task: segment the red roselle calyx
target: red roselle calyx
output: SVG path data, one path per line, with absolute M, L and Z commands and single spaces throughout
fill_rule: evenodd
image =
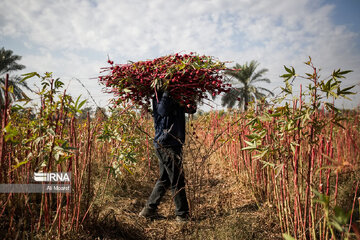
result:
M 207 92 L 214 96 L 229 90 L 230 84 L 225 84 L 223 80 L 223 75 L 221 71 L 226 69 L 225 63 L 217 60 L 210 56 L 200 56 L 193 53 L 181 55 L 177 54 L 164 56 L 152 60 L 135 62 L 130 62 L 127 64 L 115 64 L 110 60 L 107 62 L 112 65 L 101 69 L 108 74 L 99 77 L 99 81 L 107 87 L 107 92 L 113 93 L 119 98 L 118 103 L 122 101 L 131 101 L 139 105 L 149 104 L 151 99 L 157 91 L 169 91 L 174 99 L 184 106 L 198 102 L 203 99 L 208 97 Z

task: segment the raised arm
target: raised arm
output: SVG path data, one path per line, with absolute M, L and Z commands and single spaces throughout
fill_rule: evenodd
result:
M 174 104 L 173 100 L 172 100 L 167 91 L 165 91 L 162 95 L 160 94 L 158 95 L 161 95 L 159 101 L 160 102 L 156 103 L 157 100 L 156 99 L 152 100 L 155 101 L 157 108 L 156 109 L 157 113 L 163 117 L 169 114 L 170 111 Z

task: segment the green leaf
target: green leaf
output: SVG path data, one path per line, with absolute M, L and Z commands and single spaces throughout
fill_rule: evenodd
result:
M 245 142 L 248 146 L 241 149 L 242 150 L 252 150 L 257 148 L 257 146 L 256 141 L 252 142 L 251 142 L 244 140 Z
M 15 86 L 12 85 L 8 86 L 8 92 L 12 93 L 13 95 L 14 91 L 14 87 Z
M 37 138 L 34 140 L 34 145 L 38 145 L 40 142 L 41 141 L 46 138 L 44 137 L 46 136 L 42 136 Z
M 338 95 L 351 95 L 356 93 L 353 92 L 347 91 L 355 87 L 355 85 L 352 86 L 348 87 L 338 91 Z
M 344 231 L 340 224 L 338 222 L 334 221 L 330 221 L 329 223 L 331 223 L 329 224 L 336 228 L 339 232 L 343 232 Z
M 19 82 L 21 83 L 28 79 L 33 77 L 36 76 L 39 78 L 40 78 L 40 75 L 36 72 L 33 72 L 24 74 L 20 75 L 25 77 Z
M 279 112 L 277 113 L 270 114 L 271 117 L 280 117 L 282 114 Z
M 266 162 L 268 161 L 258 160 L 264 164 L 264 165 L 262 169 L 267 168 L 265 167 L 269 166 L 273 168 L 275 168 L 275 164 L 274 163 Z M 267 153 L 267 150 L 266 151 Z
M 29 162 L 28 158 L 27 160 L 21 162 L 15 165 L 13 165 L 13 169 L 16 169 L 22 165 L 23 165 Z
M 48 133 L 53 136 L 55 136 L 56 135 L 53 129 L 49 128 L 45 131 Z
M 5 128 L 3 130 L 5 133 L 5 142 L 10 141 L 15 143 L 17 142 L 14 142 L 14 137 L 18 135 L 19 133 L 17 129 L 12 126 L 11 122 L 9 122 Z
M 339 123 L 339 122 L 335 120 L 336 121 L 332 121 L 333 123 L 343 129 L 345 129 L 345 127 Z
M 344 70 L 346 71 L 342 71 L 337 74 L 344 75 L 354 71 L 350 70 Z
M 261 159 L 262 158 L 267 154 L 268 150 L 267 148 L 266 150 L 262 150 L 261 153 L 254 156 L 254 159 Z M 266 167 L 265 165 L 264 167 Z
M 345 210 L 338 206 L 337 205 L 334 209 L 335 217 L 334 221 L 335 220 L 338 224 L 342 225 L 346 225 L 348 223 L 351 216 L 351 210 L 350 210 L 346 212 Z
M 183 70 L 186 66 L 186 65 L 187 64 L 183 63 L 179 66 L 179 70 Z
M 55 81 L 54 85 L 56 89 L 59 88 L 60 88 L 65 84 L 61 81 L 60 80 L 58 77 Z
M 292 144 L 290 144 L 291 149 L 293 153 L 294 154 L 295 154 L 295 150 L 296 152 L 294 145 Z
M 307 65 L 310 65 L 312 60 L 311 61 L 311 57 L 309 55 L 309 60 L 307 62 L 303 62 Z
M 249 139 L 251 140 L 255 139 L 259 139 L 259 135 L 257 134 L 252 134 L 248 135 L 244 135 Z
M 317 202 L 322 204 L 326 207 L 330 206 L 329 205 L 329 196 L 326 195 L 319 192 L 314 189 L 312 191 L 318 198 L 319 199 L 314 199 L 314 202 Z
M 335 112 L 339 112 L 339 109 L 335 107 L 332 103 L 325 103 L 325 106 L 327 110 L 331 110 Z
M 123 164 L 123 166 L 129 173 L 133 175 L 133 173 L 126 164 Z
M 284 78 L 289 79 L 294 75 L 291 74 L 284 74 L 280 76 L 280 77 Z
M 111 166 L 107 167 L 104 167 L 104 168 L 109 170 L 110 174 L 114 176 L 115 178 L 116 174 L 116 170 L 115 172 L 116 169 Z
M 80 110 L 82 106 L 86 103 L 87 100 L 84 100 L 79 104 L 78 109 Z
M 58 162 L 61 154 L 61 152 L 56 152 L 54 156 L 54 157 L 56 161 L 57 162 Z
M 295 238 L 290 235 L 286 233 L 284 233 L 282 234 L 284 239 L 287 240 L 295 240 Z
M 284 65 L 285 70 L 289 73 L 291 74 L 289 75 L 292 75 L 292 71 Z

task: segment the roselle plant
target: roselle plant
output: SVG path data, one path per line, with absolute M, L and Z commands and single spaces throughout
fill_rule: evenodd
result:
M 91 124 L 89 115 L 85 124 L 77 124 L 76 118 L 86 101 L 80 98 L 74 99 L 63 89 L 64 83 L 59 79 L 54 79 L 51 73 L 39 74 L 37 72 L 25 74 L 23 81 L 29 78 L 38 78 L 42 87 L 36 93 L 40 100 L 41 104 L 39 108 L 7 104 L 5 111 L 0 112 L 2 120 L 6 115 L 6 122 L 1 133 L 2 143 L 1 151 L 3 156 L 1 159 L 2 183 L 18 183 L 23 184 L 32 183 L 32 175 L 36 172 L 72 172 L 72 193 L 61 193 L 53 194 L 49 193 L 39 194 L 20 193 L 16 194 L 3 194 L 0 198 L 0 220 L 7 225 L 2 226 L 2 233 L 7 233 L 6 238 L 15 238 L 12 229 L 16 228 L 19 232 L 23 232 L 29 235 L 44 232 L 45 236 L 59 235 L 79 228 L 85 209 L 92 199 L 91 174 L 91 163 L 93 148 L 92 144 L 96 127 Z
M 131 108 L 132 109 L 120 108 L 123 106 L 117 106 L 110 109 L 110 115 L 108 119 L 103 122 L 102 128 L 98 133 L 97 140 L 97 144 L 108 144 L 112 142 L 115 146 L 109 150 L 109 157 L 111 160 L 111 164 L 106 167 L 115 178 L 120 176 L 126 171 L 133 175 L 133 169 L 135 169 L 138 160 L 145 156 L 149 158 L 150 151 L 149 147 L 150 141 L 147 136 L 139 130 L 139 126 L 145 129 L 149 123 L 141 115 L 137 114 L 135 110 Z
M 221 71 L 226 69 L 225 63 L 217 60 L 210 56 L 201 56 L 194 53 L 180 55 L 179 54 L 169 55 L 146 61 L 130 62 L 126 64 L 115 64 L 110 59 L 108 62 L 111 66 L 102 69 L 108 74 L 99 77 L 99 81 L 106 86 L 108 92 L 113 93 L 118 97 L 117 103 L 124 101 L 131 101 L 136 104 L 148 106 L 152 97 L 157 95 L 157 91 L 169 91 L 175 100 L 184 106 L 198 102 L 209 97 L 208 93 L 213 96 L 228 91 L 230 84 L 224 82 Z
M 282 77 L 285 85 L 280 96 L 275 99 L 270 107 L 257 112 L 253 109 L 247 113 L 249 133 L 243 141 L 245 145 L 242 150 L 250 154 L 252 177 L 250 178 L 254 194 L 259 201 L 270 201 L 275 204 L 282 232 L 294 236 L 298 239 L 326 239 L 335 238 L 333 228 L 327 222 L 330 218 L 323 215 L 320 204 L 315 201 L 315 190 L 327 197 L 334 193 L 333 201 L 336 202 L 339 172 L 349 170 L 357 164 L 355 159 L 345 162 L 338 154 L 338 159 L 335 158 L 335 151 L 341 152 L 340 148 L 335 150 L 334 142 L 338 137 L 337 131 L 343 131 L 346 118 L 334 104 L 334 100 L 341 97 L 345 98 L 354 93 L 350 91 L 354 86 L 343 88 L 341 84 L 346 75 L 352 71 L 335 70 L 328 78 L 321 79 L 318 71 L 310 58 L 305 64 L 309 66 L 312 71 L 302 76 L 297 74 L 293 67 L 284 67 L 286 72 Z M 300 96 L 293 95 L 293 88 L 296 78 L 302 78 L 309 82 L 304 92 L 300 84 Z M 332 176 L 336 178 L 335 184 L 331 180 Z

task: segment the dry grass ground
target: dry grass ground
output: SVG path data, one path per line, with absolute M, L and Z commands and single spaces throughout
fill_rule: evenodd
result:
M 269 203 L 258 206 L 252 197 L 250 190 L 245 187 L 241 177 L 233 172 L 231 166 L 217 157 L 213 157 L 200 162 L 185 160 L 185 167 L 187 182 L 187 191 L 190 204 L 192 217 L 191 221 L 184 223 L 179 223 L 175 221 L 173 202 L 169 191 L 159 208 L 159 212 L 165 218 L 157 220 L 148 220 L 138 216 L 148 197 L 156 180 L 157 174 L 157 160 L 153 157 L 151 168 L 145 166 L 138 166 L 137 172 L 133 175 L 129 175 L 121 180 L 114 181 L 109 185 L 106 193 L 102 199 L 95 204 L 92 216 L 93 220 L 87 223 L 85 228 L 77 238 L 86 239 L 189 239 L 281 239 L 280 230 L 278 226 L 274 208 Z

